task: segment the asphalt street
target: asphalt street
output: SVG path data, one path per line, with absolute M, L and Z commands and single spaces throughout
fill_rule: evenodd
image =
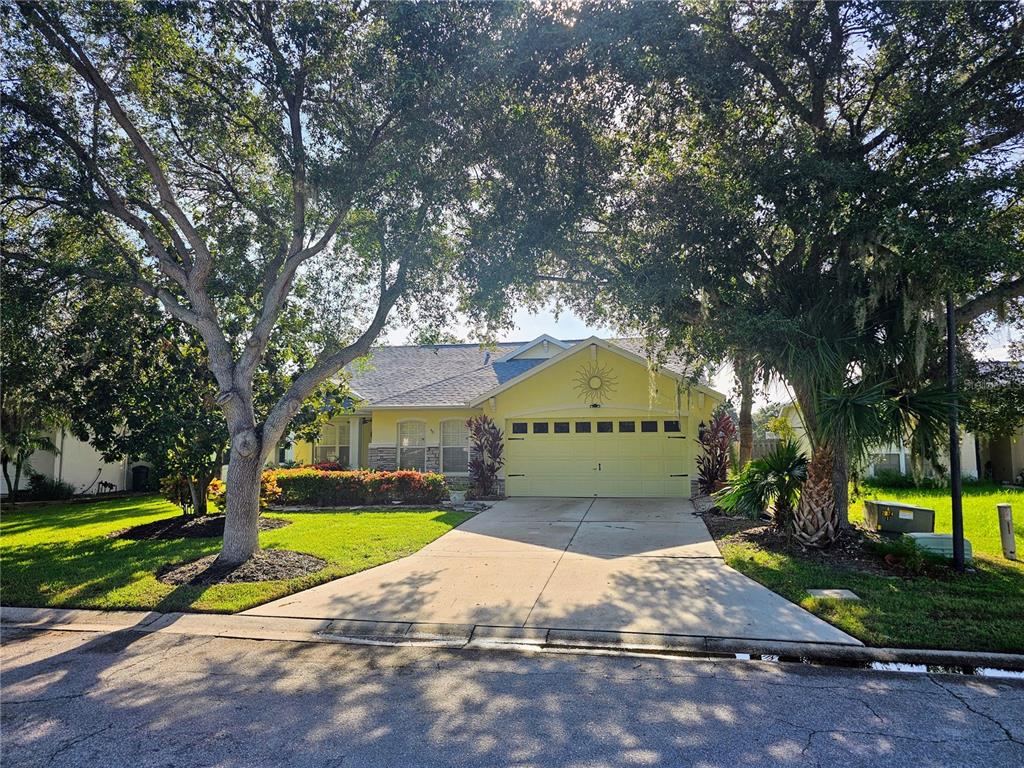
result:
M 406 766 L 801 766 L 1024 766 L 1024 682 L 939 675 L 917 675 L 727 660 L 673 659 L 243 640 L 126 631 L 107 633 L 5 629 L 2 656 L 2 765 L 7 766 L 174 766 L 291 766 Z

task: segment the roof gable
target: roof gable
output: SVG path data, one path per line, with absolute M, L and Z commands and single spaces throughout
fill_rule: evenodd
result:
M 447 344 L 424 346 L 376 347 L 368 358 L 345 368 L 351 379 L 351 387 L 369 408 L 435 407 L 472 407 L 496 393 L 589 344 L 596 344 L 645 366 L 648 362 L 641 339 L 601 339 L 596 337 L 568 342 L 543 335 L 529 342 L 506 342 L 487 347 L 477 344 Z M 660 370 L 673 378 L 686 379 L 687 369 L 682 359 L 672 358 L 661 365 Z M 544 345 L 551 354 L 544 354 Z

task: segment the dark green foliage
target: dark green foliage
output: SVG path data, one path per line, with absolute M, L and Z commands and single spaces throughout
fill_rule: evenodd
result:
M 713 497 L 718 506 L 727 512 L 745 515 L 755 519 L 772 508 L 774 525 L 781 531 L 789 531 L 793 511 L 799 498 L 800 489 L 807 478 L 808 457 L 801 452 L 797 443 L 791 440 L 784 440 L 764 456 L 753 460 L 735 476 Z
M 411 504 L 431 504 L 446 499 L 448 491 L 443 474 L 402 470 L 393 472 L 358 470 L 332 471 L 318 469 L 314 467 L 301 467 L 293 469 L 269 471 L 265 473 L 273 478 L 280 490 L 278 500 L 283 505 L 326 507 L 341 505 L 381 504 L 395 502 Z
M 1018 362 L 986 362 L 969 360 L 965 366 L 963 388 L 963 415 L 961 421 L 967 431 L 991 437 L 1008 437 L 1024 426 L 1024 365 Z
M 863 485 L 877 486 L 882 488 L 907 489 L 918 487 L 921 484 L 915 479 L 913 475 L 901 473 L 894 470 L 877 470 L 872 477 L 863 479 Z
M 75 494 L 75 487 L 69 483 L 35 472 L 29 472 L 27 496 L 33 500 L 63 500 L 72 498 Z

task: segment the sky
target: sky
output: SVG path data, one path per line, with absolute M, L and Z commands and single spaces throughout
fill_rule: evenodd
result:
M 569 310 L 563 310 L 556 319 L 551 306 L 536 314 L 522 309 L 515 314 L 515 327 L 498 335 L 497 341 L 529 341 L 543 334 L 547 334 L 559 339 L 576 339 L 594 336 L 606 338 L 618 335 L 614 329 L 590 325 Z M 1007 327 L 996 327 L 987 337 L 983 358 L 1007 360 L 1009 343 L 1014 340 L 1020 340 L 1019 335 Z M 772 402 L 789 402 L 792 396 L 785 384 L 779 382 L 755 394 L 754 409 Z M 735 400 L 733 372 L 727 364 L 712 377 L 711 387 Z M 408 328 L 401 327 L 392 329 L 386 336 L 389 344 L 407 344 L 410 333 Z M 469 329 L 467 325 L 457 323 L 451 330 L 464 338 L 468 336 Z

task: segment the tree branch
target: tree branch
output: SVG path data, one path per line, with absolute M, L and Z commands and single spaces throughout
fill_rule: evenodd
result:
M 1024 275 L 1015 279 L 997 284 L 984 293 L 968 301 L 957 309 L 955 314 L 958 325 L 966 325 L 978 319 L 989 312 L 997 310 L 1002 303 L 1010 299 L 1024 297 Z

